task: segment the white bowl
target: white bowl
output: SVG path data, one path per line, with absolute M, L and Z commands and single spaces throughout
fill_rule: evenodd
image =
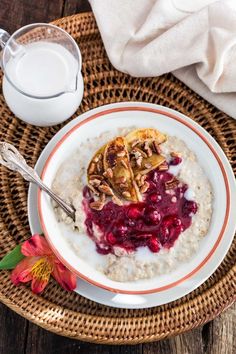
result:
M 78 149 L 78 142 L 82 143 L 88 138 L 96 137 L 103 132 L 108 130 L 112 131 L 119 127 L 154 127 L 170 135 L 175 135 L 186 142 L 189 148 L 195 152 L 212 185 L 214 195 L 212 220 L 208 233 L 201 242 L 198 252 L 188 263 L 181 266 L 173 272 L 149 279 L 130 282 L 118 282 L 110 280 L 106 276 L 95 269 L 89 262 L 90 254 L 87 261 L 78 257 L 66 240 L 74 237 L 74 233 L 63 227 L 57 220 L 49 197 L 39 190 L 38 202 L 39 214 L 42 228 L 48 241 L 58 258 L 70 269 L 80 277 L 92 284 L 110 291 L 127 294 L 146 294 L 168 290 L 171 291 L 175 288 L 183 287 L 183 293 L 187 294 L 186 288 L 193 289 L 200 285 L 206 278 L 210 276 L 222 260 L 230 245 L 233 237 L 236 222 L 235 213 L 232 208 L 231 200 L 236 197 L 236 189 L 234 177 L 230 166 L 222 150 L 212 137 L 202 128 L 190 119 L 175 111 L 160 106 L 142 103 L 123 103 L 117 105 L 107 106 L 95 113 L 91 111 L 86 113 L 87 118 L 76 125 L 63 136 L 53 149 L 45 164 L 42 175 L 43 181 L 50 187 L 60 165 Z

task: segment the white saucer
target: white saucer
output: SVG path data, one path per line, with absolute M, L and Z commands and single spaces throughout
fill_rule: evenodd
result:
M 78 279 L 78 286 L 76 292 L 96 302 L 110 306 L 125 308 L 145 308 L 159 305 L 173 301 L 187 294 L 201 284 L 211 275 L 221 262 L 225 255 L 232 241 L 235 229 L 236 210 L 230 210 L 229 221 L 225 230 L 224 235 L 219 244 L 215 252 L 205 265 L 193 276 L 184 282 L 174 288 L 156 293 L 140 295 L 116 294 L 93 285 L 81 279 Z M 188 118 L 177 112 L 164 107 L 145 103 L 119 103 L 100 107 L 91 111 L 85 113 L 69 123 L 54 136 L 45 148 L 39 158 L 35 168 L 40 175 L 44 165 L 49 155 L 57 143 L 65 134 L 69 130 L 81 121 L 99 112 L 119 107 L 141 107 L 160 109 L 164 112 L 168 112 L 176 115 L 190 122 Z M 37 204 L 37 189 L 34 185 L 30 185 L 28 197 L 28 211 L 30 227 L 32 233 L 42 233 L 39 221 L 38 213 L 35 207 Z M 231 191 L 231 200 L 235 200 L 236 196 L 236 189 L 234 177 L 230 166 L 220 147 L 213 141 L 211 141 L 220 156 L 228 177 Z M 208 139 L 211 139 L 207 133 L 195 123 L 191 121 L 192 125 L 206 135 Z

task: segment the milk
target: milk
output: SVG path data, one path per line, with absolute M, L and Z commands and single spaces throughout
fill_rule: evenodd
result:
M 26 44 L 20 52 L 8 61 L 4 70 L 5 74 L 3 80 L 3 93 L 6 101 L 11 110 L 15 113 L 16 116 L 29 123 L 42 126 L 57 124 L 69 118 L 77 109 L 82 99 L 83 91 L 83 81 L 79 66 L 80 64 L 68 50 L 60 44 L 40 41 L 34 43 Z M 77 81 L 77 89 L 76 86 L 76 79 Z M 14 86 L 9 82 L 10 80 Z

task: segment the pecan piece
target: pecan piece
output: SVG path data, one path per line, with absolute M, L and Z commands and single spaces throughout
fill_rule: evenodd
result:
M 107 168 L 107 170 L 102 174 L 106 177 L 109 178 L 113 178 L 113 172 L 111 168 Z
M 143 193 L 144 193 L 148 190 L 149 186 L 149 183 L 145 181 L 141 188 L 140 187 L 140 192 Z
M 93 174 L 94 173 L 96 168 L 96 164 L 93 162 L 92 162 L 89 167 L 88 172 L 89 174 Z
M 161 154 L 161 149 L 158 143 L 154 140 L 153 143 L 153 148 L 154 152 L 158 153 L 156 154 Z
M 126 191 L 122 192 L 122 194 L 124 198 L 130 198 L 131 196 L 130 192 Z
M 181 153 L 177 152 L 172 152 L 170 153 L 171 157 L 181 157 L 182 156 Z
M 103 184 L 99 186 L 98 187 L 99 191 L 101 191 L 101 192 L 106 194 L 107 195 L 112 196 L 114 194 L 112 190 L 108 185 Z
M 168 164 L 166 163 L 161 164 L 159 167 L 158 165 L 158 169 L 161 171 L 164 171 L 168 170 Z
M 104 205 L 104 203 L 100 201 L 95 201 L 93 202 L 92 202 L 89 204 L 90 208 L 94 209 L 99 211 L 102 210 L 102 209 Z
M 144 146 L 144 150 L 146 153 L 148 157 L 152 156 L 152 151 L 149 145 L 149 142 L 147 141 L 145 141 Z
M 90 179 L 89 181 L 90 185 L 91 185 L 95 187 L 97 187 L 101 184 L 101 180 L 99 179 L 93 178 L 95 179 Z
M 173 189 L 177 187 L 179 182 L 174 176 L 170 181 L 165 182 L 165 188 L 166 190 Z
M 115 194 L 112 198 L 113 203 L 119 206 L 122 206 L 123 204 L 123 203 Z
M 88 188 L 95 194 L 93 195 L 97 195 L 98 197 L 99 193 L 89 182 L 88 184 Z

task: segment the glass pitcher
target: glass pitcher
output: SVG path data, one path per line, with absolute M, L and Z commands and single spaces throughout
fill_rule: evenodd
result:
M 1 66 L 4 74 L 3 81 L 3 91 L 4 97 L 11 111 L 19 118 L 28 123 L 40 126 L 47 126 L 57 124 L 67 119 L 75 112 L 82 100 L 84 86 L 81 71 L 82 60 L 80 51 L 78 46 L 72 37 L 65 31 L 54 25 L 40 23 L 28 25 L 18 30 L 11 36 L 5 31 L 0 28 L 0 45 L 3 49 L 1 53 Z

